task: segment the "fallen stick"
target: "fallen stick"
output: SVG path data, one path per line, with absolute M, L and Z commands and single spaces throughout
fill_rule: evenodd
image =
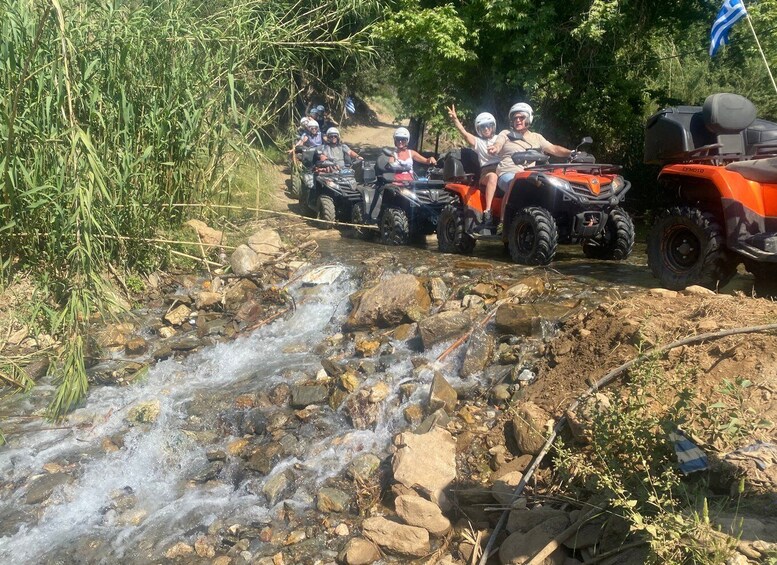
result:
M 569 406 L 568 411 L 573 411 L 579 404 L 582 399 L 614 381 L 617 377 L 635 364 L 655 355 L 661 355 L 672 349 L 685 345 L 702 342 L 727 336 L 777 330 L 777 324 L 760 325 L 701 334 L 682 339 L 661 347 L 652 349 L 615 368 L 595 383 L 583 393 Z M 567 422 L 566 416 L 562 415 L 557 422 L 542 448 L 526 471 L 514 492 L 507 509 L 503 512 L 490 536 L 479 565 L 485 565 L 487 559 L 499 533 L 504 526 L 509 515 L 509 509 L 518 498 L 536 469 L 544 458 L 561 430 Z

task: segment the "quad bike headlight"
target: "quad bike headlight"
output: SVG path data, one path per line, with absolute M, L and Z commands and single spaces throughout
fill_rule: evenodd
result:
M 414 191 L 407 188 L 402 188 L 398 191 L 404 196 L 412 200 L 416 200 L 418 199 L 416 194 Z
M 613 192 L 616 193 L 620 191 L 625 185 L 625 181 L 622 176 L 618 175 L 613 178 L 611 185 Z

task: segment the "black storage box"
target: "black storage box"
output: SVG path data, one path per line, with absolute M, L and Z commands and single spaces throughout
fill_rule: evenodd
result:
M 375 168 L 375 162 L 371 161 L 363 161 L 361 166 L 354 169 L 356 182 L 360 184 L 370 184 L 375 182 L 377 178 Z
M 690 151 L 708 144 L 716 143 L 717 139 L 705 126 L 701 106 L 677 106 L 661 110 L 649 118 L 646 124 L 645 139 L 644 162 L 651 164 L 661 164 L 666 161 L 678 158 Z

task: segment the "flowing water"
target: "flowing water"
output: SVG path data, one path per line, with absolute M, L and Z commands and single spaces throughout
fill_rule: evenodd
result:
M 205 532 L 217 525 L 243 524 L 258 528 L 278 521 L 281 508 L 311 509 L 321 484 L 340 473 L 358 454 L 373 453 L 384 459 L 393 435 L 407 426 L 402 416 L 403 405 L 424 400 L 433 371 L 414 373 L 410 357 L 420 355 L 399 341 L 363 384 L 385 382 L 391 392 L 373 430 L 354 430 L 341 412 L 322 407 L 279 436 L 287 448 L 266 476 L 248 473 L 230 457 L 212 457 L 242 435 L 235 423 L 234 400 L 242 394 L 269 393 L 277 384 L 307 381 L 321 369 L 320 346 L 338 332 L 348 308 L 347 296 L 359 287 L 353 271 L 363 261 L 379 266 L 387 274 L 403 270 L 422 275 L 456 274 L 458 280 L 525 276 L 539 271 L 513 265 L 501 256 L 501 246 L 483 246 L 480 259 L 460 264 L 431 247 L 394 249 L 336 237 L 322 240 L 323 261 L 338 265 L 341 271 L 335 282 L 310 287 L 298 282 L 289 289 L 299 304 L 293 316 L 231 341 L 210 346 L 181 359 L 156 363 L 142 382 L 124 387 L 94 387 L 85 403 L 60 426 L 38 418 L 23 418 L 41 412 L 54 389 L 43 382 L 29 395 L 12 397 L 0 409 L 9 442 L 0 452 L 0 563 L 146 563 L 159 560 L 167 548 L 195 532 Z M 560 258 L 549 273 L 556 285 L 555 298 L 597 301 L 652 285 L 640 252 L 622 264 L 584 261 L 578 247 Z M 138 404 L 158 400 L 159 416 L 149 423 L 130 423 L 127 413 Z M 292 479 L 280 498 L 269 503 L 262 489 L 282 472 Z M 465 385 L 456 378 L 458 357 L 448 365 L 438 367 L 455 387 Z M 411 398 L 400 398 L 400 386 L 411 375 L 418 386 Z M 259 409 L 263 422 L 285 410 L 268 402 Z M 421 354 L 432 362 L 447 344 Z M 42 503 L 34 495 L 43 488 Z

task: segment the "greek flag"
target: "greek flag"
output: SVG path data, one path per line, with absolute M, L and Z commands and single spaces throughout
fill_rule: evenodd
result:
M 708 460 L 707 456 L 696 444 L 692 442 L 682 430 L 677 427 L 674 431 L 669 433 L 669 439 L 673 444 L 680 470 L 684 475 L 708 469 Z
M 712 58 L 722 46 L 729 43 L 728 34 L 732 26 L 739 20 L 747 15 L 747 11 L 742 0 L 725 0 L 713 24 L 711 31 L 711 41 L 709 53 Z
M 345 107 L 346 111 L 350 114 L 354 114 L 356 113 L 356 109 L 355 104 L 353 98 L 349 96 L 345 100 Z

